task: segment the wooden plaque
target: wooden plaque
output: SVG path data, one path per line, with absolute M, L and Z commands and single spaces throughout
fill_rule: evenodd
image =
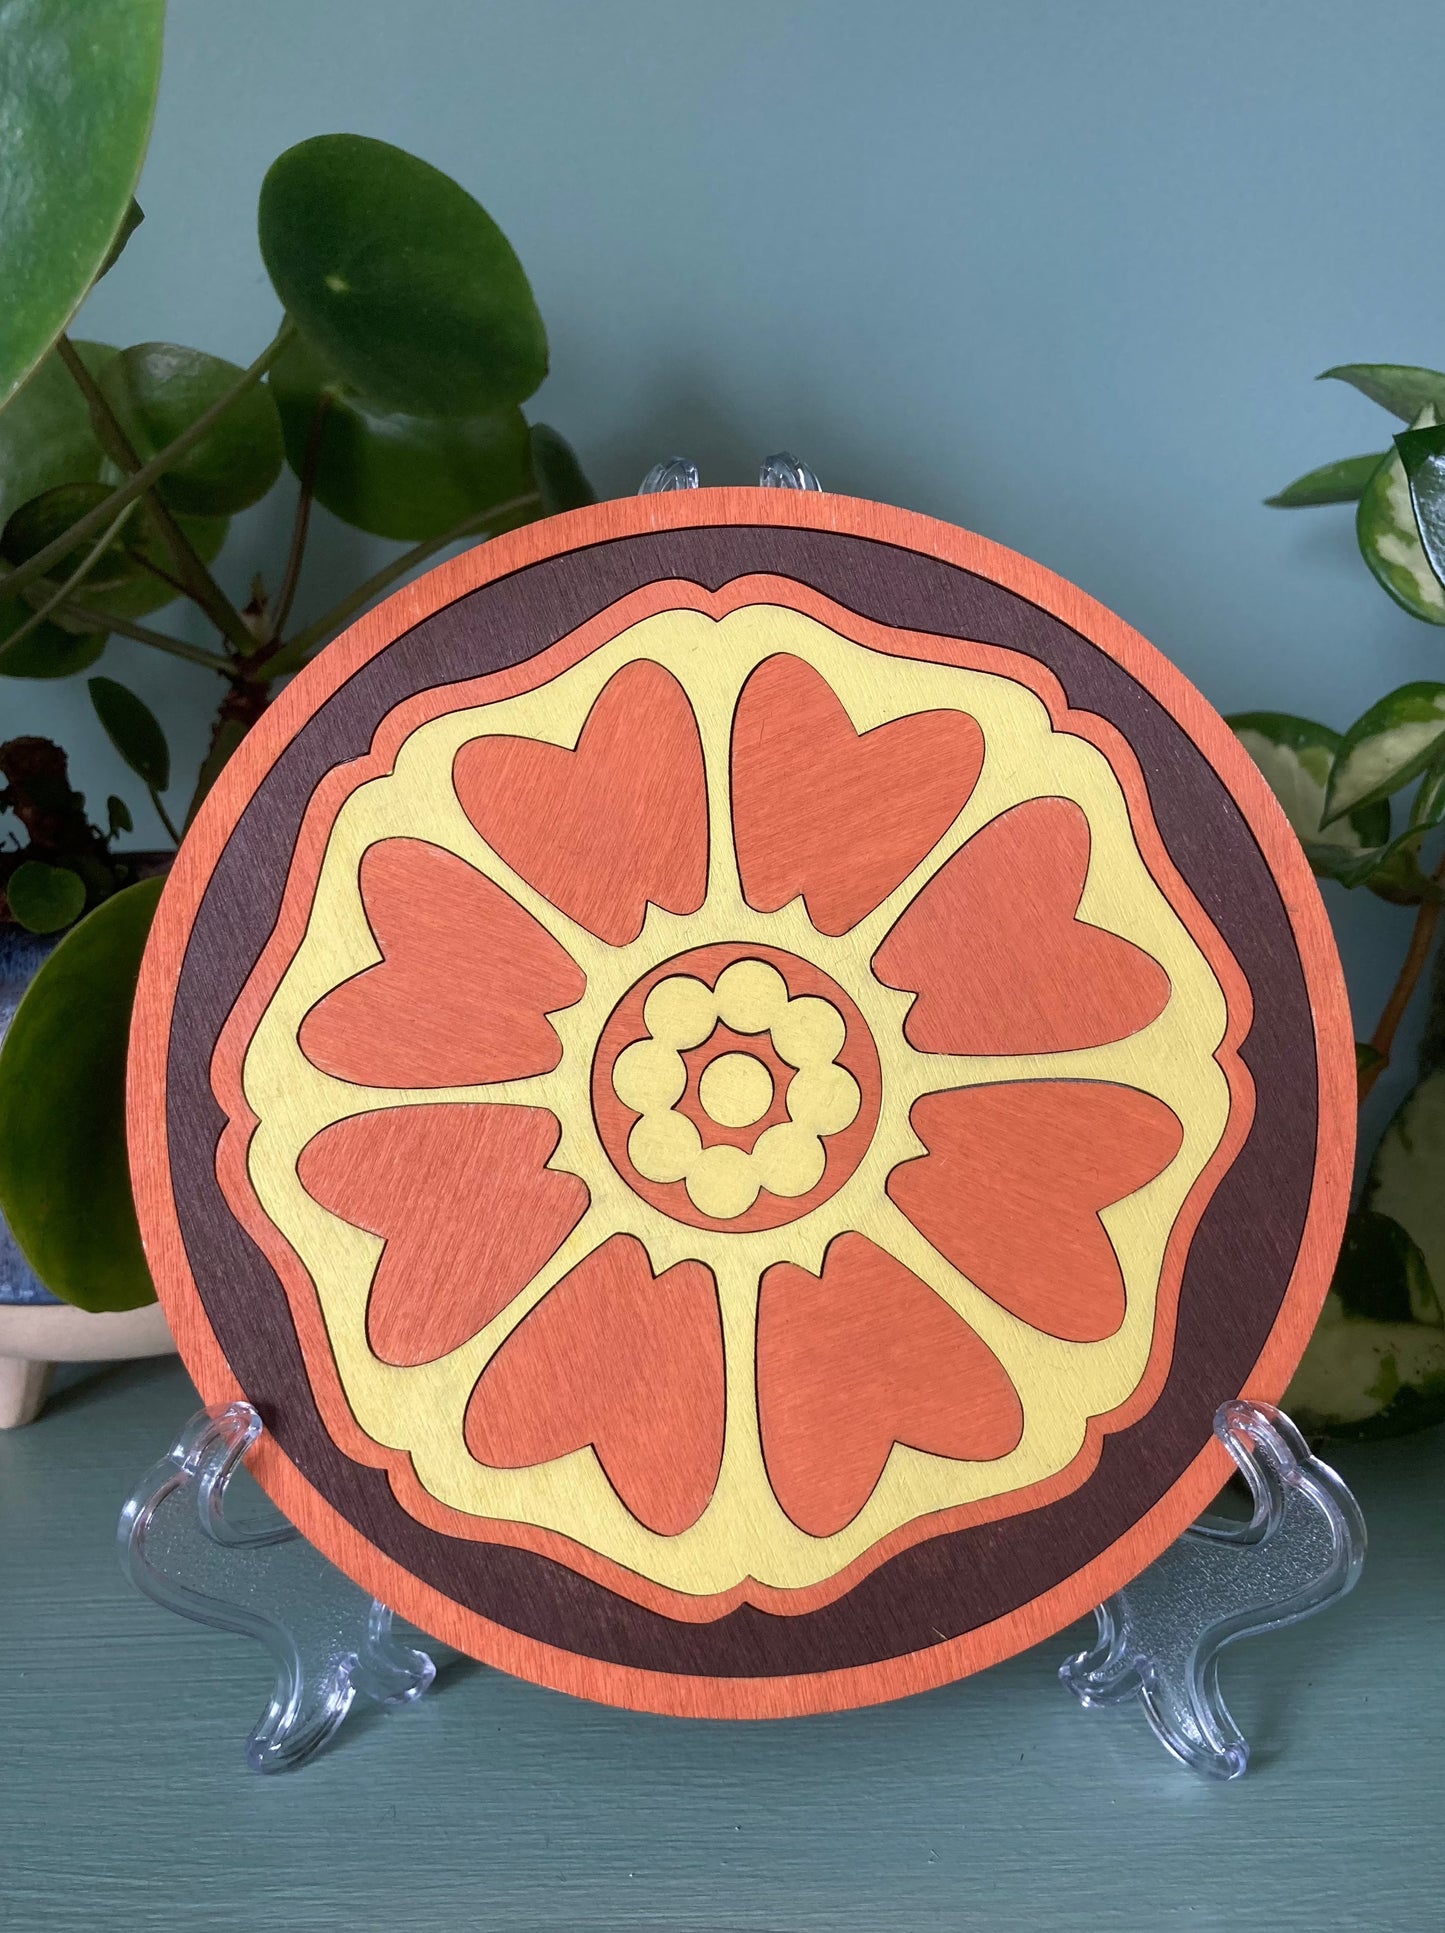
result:
M 1174 668 L 1122 622 L 1046 570 L 960 529 L 851 499 L 777 490 L 699 490 L 617 502 L 539 523 L 441 566 L 365 617 L 280 695 L 207 799 L 167 885 L 142 971 L 131 1063 L 131 1135 L 140 1221 L 163 1304 L 203 1397 L 255 1403 L 267 1427 L 254 1470 L 274 1499 L 338 1566 L 425 1630 L 513 1673 L 598 1700 L 678 1714 L 759 1717 L 865 1704 L 961 1677 L 1052 1633 L 1141 1570 L 1202 1510 L 1229 1470 L 1210 1423 L 1225 1398 L 1279 1399 L 1320 1308 L 1346 1209 L 1353 1125 L 1353 1042 L 1338 963 L 1316 888 L 1280 810 L 1225 724 Z

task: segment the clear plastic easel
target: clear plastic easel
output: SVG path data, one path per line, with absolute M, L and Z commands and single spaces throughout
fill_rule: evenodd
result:
M 1289 1419 L 1274 1406 L 1235 1401 L 1220 1407 L 1213 1428 L 1246 1484 L 1253 1505 L 1248 1520 L 1205 1516 L 1139 1577 L 1096 1609 L 1097 1642 L 1060 1666 L 1060 1682 L 1088 1709 L 1137 1704 L 1161 1744 L 1187 1769 L 1212 1780 L 1235 1780 L 1247 1770 L 1250 1747 L 1231 1717 L 1219 1686 L 1219 1656 L 1230 1643 L 1281 1629 L 1332 1605 L 1355 1585 L 1363 1562 L 1367 1534 L 1358 1504 L 1336 1473 L 1312 1455 Z M 264 1427 L 254 1407 L 239 1403 L 200 1412 L 127 1500 L 118 1527 L 123 1568 L 138 1588 L 172 1613 L 254 1639 L 271 1654 L 275 1689 L 244 1750 L 251 1769 L 268 1773 L 302 1766 L 337 1732 L 358 1698 L 386 1708 L 414 1702 L 434 1683 L 434 1661 L 396 1638 L 391 1611 L 346 1578 L 268 1504 L 259 1517 L 238 1507 L 230 1488 Z M 783 452 L 763 463 L 763 487 L 819 490 L 813 471 Z M 675 457 L 653 467 L 641 487 L 644 493 L 699 487 L 697 465 Z

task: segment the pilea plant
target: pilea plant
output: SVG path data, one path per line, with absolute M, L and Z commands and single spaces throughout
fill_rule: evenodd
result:
M 1370 1037 L 1357 1045 L 1359 1096 L 1363 1103 L 1392 1058 L 1402 1020 L 1423 983 L 1430 1001 L 1415 1085 L 1373 1149 L 1325 1311 L 1287 1401 L 1296 1417 L 1315 1437 L 1368 1437 L 1401 1433 L 1445 1420 L 1445 967 L 1435 944 L 1445 898 L 1445 856 L 1438 833 L 1445 820 L 1445 682 L 1417 680 L 1384 695 L 1343 732 L 1311 719 L 1274 712 L 1243 713 L 1229 720 L 1280 798 L 1317 875 L 1415 909 L 1412 932 L 1394 985 Z M 1384 590 L 1417 620 L 1445 627 L 1445 373 L 1407 365 L 1365 364 L 1333 368 L 1324 375 L 1347 382 L 1410 426 L 1383 451 L 1329 463 L 1304 475 L 1268 501 L 1284 509 L 1355 502 L 1359 551 Z
M 547 335 L 525 273 L 505 235 L 469 192 L 425 161 L 374 138 L 322 134 L 281 154 L 260 186 L 259 249 L 279 302 L 277 330 L 246 368 L 175 342 L 109 345 L 73 336 L 69 325 L 92 285 L 115 268 L 143 217 L 134 200 L 160 73 L 164 0 L 15 0 L 0 34 L 0 144 L 7 180 L 0 212 L 0 700 L 5 680 L 85 677 L 96 716 L 174 841 L 273 692 L 356 614 L 450 543 L 484 537 L 595 498 L 568 444 L 521 409 L 548 373 Z M 116 849 L 134 823 L 127 800 L 112 796 L 98 825 L 71 784 L 61 748 L 33 736 L 0 743 L 0 811 L 11 815 L 0 849 L 0 921 L 63 938 L 30 987 L 0 1053 L 0 1208 L 42 1279 L 61 1296 L 98 1310 L 135 1306 L 152 1295 L 140 1252 L 123 1153 L 123 1059 L 130 995 L 156 892 L 148 864 Z M 213 675 L 216 700 L 208 747 L 189 799 L 173 800 L 171 754 L 160 722 L 134 690 L 94 668 L 115 635 Z M 410 546 L 317 617 L 293 621 L 314 504 L 363 531 Z M 212 568 L 231 537 L 231 519 L 279 486 L 294 493 L 289 539 L 276 557 L 245 558 L 249 596 L 233 601 Z M 204 618 L 203 643 L 158 616 L 183 599 Z

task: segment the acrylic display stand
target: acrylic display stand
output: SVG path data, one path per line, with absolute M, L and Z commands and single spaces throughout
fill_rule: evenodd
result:
M 1235 1640 L 1278 1630 L 1328 1606 L 1352 1589 L 1364 1558 L 1365 1529 L 1357 1503 L 1336 1474 L 1313 1456 L 1286 1416 L 1272 1406 L 1232 1400 L 1218 1409 L 1213 1429 L 1247 1484 L 1254 1508 L 1246 1521 L 1205 1516 L 1128 1585 L 1097 1608 L 1098 1642 L 1061 1666 L 1061 1682 L 1088 1708 L 1138 1703 L 1159 1740 L 1185 1767 L 1204 1777 L 1230 1781 L 1246 1771 L 1250 1748 L 1229 1714 L 1217 1681 L 1220 1652 Z M 390 1610 L 347 1579 L 266 1501 L 249 1516 L 231 1486 L 263 1431 L 257 1411 L 241 1402 L 200 1412 L 130 1497 L 121 1515 L 122 1565 L 137 1587 L 165 1608 L 194 1621 L 247 1635 L 267 1648 L 276 1666 L 275 1690 L 245 1749 L 252 1769 L 269 1772 L 301 1766 L 333 1736 L 358 1698 L 386 1707 L 414 1702 L 435 1680 L 432 1658 L 398 1642 Z M 808 467 L 781 453 L 761 467 L 764 487 L 817 491 L 819 481 Z M 698 488 L 697 465 L 675 457 L 654 467 L 641 486 L 645 494 Z
M 1250 1488 L 1254 1507 L 1249 1521 L 1204 1518 L 1135 1581 L 1098 1608 L 1099 1644 L 1063 1664 L 1060 1680 L 1089 1708 L 1138 1702 L 1160 1742 L 1187 1768 L 1210 1779 L 1234 1780 L 1248 1768 L 1249 1746 L 1230 1716 L 1218 1683 L 1219 1654 L 1229 1643 L 1286 1627 L 1332 1604 L 1353 1587 L 1363 1562 L 1366 1530 L 1357 1503 L 1338 1475 L 1310 1454 L 1291 1422 L 1274 1407 L 1234 1401 L 1221 1407 L 1214 1428 Z M 200 1623 L 245 1634 L 265 1646 L 277 1666 L 270 1703 L 246 1742 L 246 1761 L 261 1773 L 296 1768 L 335 1734 L 358 1696 L 385 1707 L 414 1702 L 436 1676 L 431 1658 L 394 1638 L 391 1612 L 344 1577 L 273 1510 L 260 1520 L 233 1522 L 227 1514 L 228 1488 L 263 1427 L 253 1408 L 241 1403 L 198 1414 L 126 1503 L 120 1522 L 121 1563 L 136 1586 L 165 1608 Z

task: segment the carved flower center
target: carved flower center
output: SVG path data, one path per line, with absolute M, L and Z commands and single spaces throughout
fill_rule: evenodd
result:
M 594 1072 L 594 1101 L 605 1147 L 625 1180 L 668 1214 L 721 1227 L 750 1228 L 794 1219 L 831 1195 L 855 1168 L 876 1120 L 876 1055 L 858 1010 L 821 970 L 797 956 L 737 945 L 702 949 L 667 962 L 632 990 L 607 1023 Z

